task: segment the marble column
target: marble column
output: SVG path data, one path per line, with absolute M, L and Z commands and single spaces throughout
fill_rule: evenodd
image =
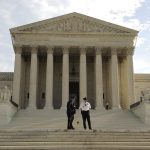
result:
M 20 46 L 17 46 L 15 49 L 15 64 L 14 73 L 13 88 L 13 100 L 16 104 L 20 105 L 21 91 L 21 75 L 22 61 L 21 50 L 22 50 Z
M 49 47 L 47 51 L 47 63 L 46 78 L 46 101 L 45 108 L 48 109 L 53 109 L 53 48 L 51 47 Z
M 86 49 L 85 48 L 81 48 L 80 51 L 80 84 L 79 82 L 80 88 L 80 101 L 82 101 L 83 97 L 87 97 L 87 68 L 86 64 L 87 66 L 86 61 Z
M 61 108 L 63 109 L 66 108 L 67 101 L 69 100 L 69 51 L 68 47 L 64 47 L 63 50 L 63 55 L 62 70 L 62 104 Z
M 37 86 L 38 70 L 38 62 L 37 49 L 36 47 L 32 47 L 31 54 L 31 60 L 30 75 L 30 85 L 29 100 L 29 104 L 28 108 L 32 109 L 36 109 L 37 92 Z
M 126 67 L 126 56 L 122 56 L 120 60 L 120 102 L 121 108 L 126 109 L 127 107 L 126 103 L 127 105 L 127 83 L 126 85 L 127 81 L 127 80 L 126 76 L 127 74 Z
M 117 51 L 116 49 L 112 49 L 111 52 L 111 81 L 112 97 L 112 109 L 117 108 L 119 108 L 119 82 L 118 67 L 118 62 Z
M 96 101 L 95 108 L 98 109 L 104 109 L 103 102 L 103 86 L 102 71 L 102 61 L 101 48 L 96 48 L 95 51 L 96 51 L 95 62 L 95 78 L 96 94 Z
M 128 51 L 127 54 L 127 91 L 128 95 L 127 93 L 128 97 L 127 96 L 128 100 L 128 108 L 130 108 L 130 105 L 134 103 L 135 103 L 134 90 L 134 76 L 133 63 L 133 59 L 132 54 L 133 56 L 133 51 L 131 50 L 132 51 Z

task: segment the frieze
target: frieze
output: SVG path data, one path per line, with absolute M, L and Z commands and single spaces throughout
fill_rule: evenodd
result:
M 33 44 L 37 45 L 38 44 L 47 46 L 46 45 L 52 46 L 50 45 L 63 46 L 67 45 L 80 46 L 80 45 L 87 46 L 113 46 L 128 47 L 133 45 L 132 38 L 127 36 L 115 36 L 117 35 L 111 36 L 106 35 L 104 36 L 84 36 L 77 36 L 69 35 L 69 33 L 67 37 L 67 35 L 54 36 L 47 34 L 40 34 L 36 36 L 34 35 L 36 34 L 18 34 L 20 35 L 16 36 L 15 43 L 14 45 L 33 45 Z M 129 42 L 130 41 L 132 42 Z
M 112 41 L 123 42 L 127 42 L 131 41 L 131 43 L 133 43 L 132 40 L 133 42 L 133 37 L 130 37 L 125 35 L 111 34 L 113 35 L 109 34 L 111 35 L 105 34 L 100 36 L 96 34 L 92 35 L 88 34 L 84 35 L 82 34 L 78 35 L 68 34 L 60 34 L 62 35 L 54 34 L 52 35 L 48 34 L 44 33 L 46 34 L 40 34 L 36 35 L 31 33 L 32 34 L 19 34 L 15 39 L 15 43 L 21 41 L 48 41 L 51 39 L 58 38 L 81 38 L 79 39 L 85 38 L 83 39 L 95 38 L 95 40 L 106 41 Z
M 75 16 L 73 16 L 73 17 L 65 19 L 59 20 L 60 21 L 49 22 L 49 23 L 37 26 L 31 27 L 21 30 L 19 31 L 39 31 L 56 32 L 92 32 L 109 33 L 128 33 L 128 32 L 118 29 L 105 25 L 92 21 L 91 21 L 88 19 Z

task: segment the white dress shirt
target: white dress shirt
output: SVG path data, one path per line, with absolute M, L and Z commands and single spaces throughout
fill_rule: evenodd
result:
M 80 105 L 80 109 L 83 111 L 89 111 L 91 108 L 91 106 L 89 102 L 85 101 L 83 101 Z

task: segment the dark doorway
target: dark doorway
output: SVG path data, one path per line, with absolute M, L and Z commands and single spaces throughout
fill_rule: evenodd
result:
M 69 96 L 73 95 L 76 96 L 76 107 L 78 110 L 79 106 L 79 82 L 69 82 Z

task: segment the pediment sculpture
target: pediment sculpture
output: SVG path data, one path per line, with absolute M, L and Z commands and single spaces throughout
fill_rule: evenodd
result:
M 40 31 L 57 32 L 90 32 L 107 33 L 127 33 L 129 32 L 125 31 L 115 28 L 111 27 L 112 26 L 105 25 L 101 23 L 92 21 L 90 19 L 77 17 L 78 16 L 74 16 L 66 19 L 61 19 L 57 21 L 51 21 L 44 24 L 32 26 L 26 28 L 19 31 Z
M 145 89 L 144 88 L 141 92 L 141 95 L 142 99 L 146 101 L 150 101 L 150 87 Z

